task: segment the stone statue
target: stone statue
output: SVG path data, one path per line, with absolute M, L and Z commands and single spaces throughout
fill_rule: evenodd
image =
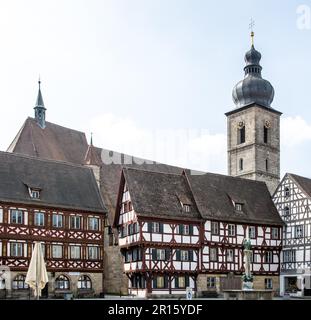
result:
M 244 249 L 244 269 L 245 271 L 243 277 L 243 290 L 252 290 L 253 288 L 253 277 L 251 273 L 251 257 L 252 253 L 251 246 L 251 242 L 249 239 L 245 239 L 243 243 Z

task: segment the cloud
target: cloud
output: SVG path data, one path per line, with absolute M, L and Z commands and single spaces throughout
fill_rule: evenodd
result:
M 94 144 L 109 150 L 119 151 L 134 156 L 191 169 L 214 172 L 226 173 L 226 135 L 222 134 L 212 134 L 207 130 L 201 130 L 185 128 L 175 130 L 171 129 L 163 130 L 154 130 L 142 128 L 137 125 L 133 119 L 127 118 L 120 118 L 110 113 L 92 119 L 88 127 L 91 128 L 94 135 Z
M 292 147 L 300 145 L 308 141 L 311 141 L 311 125 L 306 122 L 301 116 L 294 116 L 296 117 L 291 117 L 283 118 L 281 121 L 281 144 L 286 147 Z

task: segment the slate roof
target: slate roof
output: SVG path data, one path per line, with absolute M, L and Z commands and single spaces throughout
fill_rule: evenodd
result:
M 186 174 L 191 189 L 198 208 L 203 218 L 207 219 L 258 224 L 283 225 L 283 222 L 279 215 L 277 210 L 272 200 L 266 184 L 262 182 L 223 175 L 217 174 L 207 173 L 200 175 L 194 175 Z M 233 203 L 239 203 L 243 205 L 243 212 L 236 211 Z
M 69 162 L 76 164 L 83 164 L 85 155 L 88 148 L 88 144 L 84 133 L 82 132 L 70 129 L 48 122 L 46 122 L 46 126 L 43 130 L 37 123 L 35 119 L 31 118 L 27 118 L 25 122 L 15 138 L 9 147 L 7 151 L 45 159 Z
M 44 160 L 16 154 L 0 152 L 0 201 L 5 202 L 11 202 L 21 204 L 26 204 L 68 209 L 74 209 L 84 211 L 103 213 L 107 211 L 102 201 L 92 170 L 89 168 L 61 162 Z M 40 200 L 32 199 L 29 194 L 29 187 L 35 189 L 40 189 Z
M 180 174 L 173 174 L 154 172 L 129 168 L 125 168 L 123 171 L 125 180 L 129 189 L 133 206 L 137 215 L 147 217 L 152 217 L 178 219 L 192 220 L 196 219 L 200 221 L 201 217 L 197 208 L 190 189 L 185 176 Z M 190 212 L 183 211 L 182 203 L 190 205 Z
M 211 173 L 192 175 L 188 172 L 179 175 L 153 172 L 127 168 L 123 170 L 126 183 L 128 187 L 135 212 L 141 216 L 184 219 L 209 219 L 218 221 L 237 222 L 251 224 L 264 224 L 281 226 L 284 224 L 278 213 L 265 183 L 261 182 Z M 190 199 L 192 211 L 188 214 L 181 211 L 181 206 L 178 197 L 183 198 Z M 235 210 L 234 202 L 239 203 L 243 205 L 243 212 L 239 212 Z
M 309 178 L 304 177 L 294 174 L 289 173 L 288 175 L 298 184 L 309 197 L 311 197 L 311 179 Z

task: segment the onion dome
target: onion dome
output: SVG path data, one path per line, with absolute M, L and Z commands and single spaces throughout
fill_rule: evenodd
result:
M 262 68 L 260 65 L 261 55 L 255 48 L 252 43 L 251 49 L 245 54 L 245 61 L 246 65 L 244 69 L 245 73 L 244 79 L 237 83 L 233 90 L 232 94 L 233 100 L 237 108 L 240 108 L 255 103 L 262 106 L 270 108 L 274 98 L 274 89 L 270 82 L 262 78 L 261 74 Z

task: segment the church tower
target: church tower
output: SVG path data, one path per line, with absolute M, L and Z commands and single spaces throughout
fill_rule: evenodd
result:
M 44 105 L 43 99 L 41 91 L 41 83 L 40 78 L 38 82 L 39 86 L 38 95 L 37 97 L 36 104 L 34 108 L 35 112 L 35 119 L 38 125 L 43 129 L 45 128 L 45 117 L 46 109 Z
M 260 64 L 261 54 L 255 49 L 253 39 L 255 34 L 252 32 L 252 42 L 251 49 L 245 54 L 245 61 L 246 65 L 244 69 L 245 74 L 244 79 L 237 83 L 233 90 L 233 98 L 236 108 L 226 114 L 227 118 L 228 167 L 228 174 L 234 176 L 266 182 L 266 183 L 271 194 L 275 191 L 280 179 L 280 117 L 282 113 L 272 108 L 271 106 L 274 96 L 274 90 L 271 84 L 267 80 L 263 79 L 261 74 L 262 68 Z

